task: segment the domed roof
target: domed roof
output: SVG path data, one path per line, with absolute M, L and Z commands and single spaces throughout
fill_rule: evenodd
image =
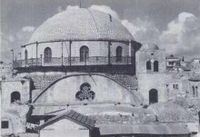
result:
M 150 43 L 146 44 L 143 44 L 141 50 L 159 50 L 159 48 L 156 44 Z
M 79 9 L 69 9 L 60 13 L 59 13 L 52 17 L 48 19 L 40 26 L 39 26 L 33 34 L 29 42 L 30 43 L 38 41 L 39 42 L 44 41 L 65 40 L 120 40 L 134 40 L 132 36 L 128 30 L 122 25 L 120 21 L 116 19 L 109 14 L 94 10 L 82 8 L 77 8 Z

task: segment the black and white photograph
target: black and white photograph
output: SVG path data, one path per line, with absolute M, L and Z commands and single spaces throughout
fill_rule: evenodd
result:
M 0 110 L 1 126 L 0 133 L 1 137 L 200 137 L 200 0 L 0 0 Z

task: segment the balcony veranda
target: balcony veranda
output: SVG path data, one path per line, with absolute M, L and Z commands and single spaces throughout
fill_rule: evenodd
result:
M 118 57 L 114 56 L 109 58 L 104 56 L 91 56 L 93 57 L 89 57 L 83 60 L 82 61 L 80 57 L 60 57 L 53 57 L 49 59 L 39 58 L 32 58 L 25 60 L 17 60 L 13 61 L 13 67 L 16 68 L 30 67 L 34 67 L 38 66 L 42 67 L 42 66 L 46 67 L 50 66 L 54 67 L 59 66 L 85 66 L 102 65 L 131 65 L 132 63 L 133 57 L 128 56 L 124 57 Z

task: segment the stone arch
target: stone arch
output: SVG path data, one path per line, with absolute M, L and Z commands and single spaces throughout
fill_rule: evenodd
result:
M 52 86 L 56 83 L 63 79 L 75 76 L 85 75 L 89 75 L 87 74 L 72 74 L 74 75 L 69 75 L 62 77 L 58 79 L 53 82 L 40 93 L 33 101 L 34 102 L 45 92 Z M 127 90 L 129 89 L 117 81 L 105 75 L 99 74 L 91 74 L 93 75 L 97 75 L 105 77 L 115 82 L 121 86 L 127 89 Z
M 157 103 L 158 101 L 158 93 L 157 89 L 151 89 L 149 92 L 149 104 Z
M 59 84 L 66 86 L 62 88 L 69 87 L 73 87 L 72 85 L 68 86 L 65 84 L 72 82 L 72 80 L 75 85 L 76 84 L 78 83 L 73 81 L 75 80 L 73 79 L 72 78 L 78 77 L 77 79 L 79 82 L 79 86 L 78 84 L 76 90 L 73 90 L 73 94 L 73 95 L 70 96 L 73 97 L 76 101 L 76 96 L 75 96 L 78 91 L 81 84 L 85 82 L 80 82 L 81 76 L 90 77 L 90 81 L 87 83 L 90 83 L 91 87 L 91 91 L 94 91 L 95 93 L 95 99 L 94 101 L 98 100 L 98 94 L 101 92 L 106 92 L 105 98 L 110 98 L 114 96 L 113 100 L 110 102 L 114 101 L 123 102 L 128 102 L 131 104 L 132 101 L 132 104 L 137 105 L 141 103 L 140 97 L 130 91 L 124 86 L 122 85 L 118 82 L 112 79 L 107 76 L 99 74 L 94 74 L 90 75 L 86 74 L 76 74 L 74 75 L 66 76 L 55 81 L 38 95 L 33 101 L 33 103 L 39 102 L 41 102 L 37 100 L 41 100 L 40 98 L 46 94 L 52 89 L 56 89 L 55 86 L 55 85 L 60 83 L 61 82 L 71 78 L 71 80 L 71 81 L 66 82 L 63 84 Z M 108 89 L 107 91 L 105 90 L 98 91 L 96 90 L 100 88 L 99 87 L 95 87 L 97 83 L 100 87 L 104 87 L 106 86 L 110 88 L 110 90 Z M 96 77 L 101 77 L 101 81 L 102 79 L 104 82 L 104 84 L 103 84 L 96 79 Z M 112 89 L 111 91 L 112 86 L 109 85 L 112 84 L 114 85 L 114 88 L 119 89 L 116 91 Z M 116 93 L 116 95 L 109 96 L 110 92 Z M 110 81 L 107 85 L 103 85 L 109 81 Z M 72 90 L 70 89 L 69 89 L 67 90 L 71 92 Z M 105 101 L 108 101 L 109 103 L 109 99 Z M 64 92 L 68 89 L 65 90 L 63 90 Z M 54 93 L 53 91 L 52 93 Z M 68 94 L 67 92 L 66 94 Z M 116 98 L 118 99 L 115 99 Z

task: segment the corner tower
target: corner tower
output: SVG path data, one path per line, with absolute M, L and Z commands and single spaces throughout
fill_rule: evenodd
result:
M 166 72 L 165 51 L 164 49 L 159 49 L 159 47 L 157 45 L 153 44 L 144 44 L 140 50 L 136 53 L 136 73 L 138 80 L 138 88 L 139 92 L 143 95 L 144 99 L 144 104 L 150 104 L 158 102 L 162 102 L 166 101 L 166 76 L 167 78 Z

